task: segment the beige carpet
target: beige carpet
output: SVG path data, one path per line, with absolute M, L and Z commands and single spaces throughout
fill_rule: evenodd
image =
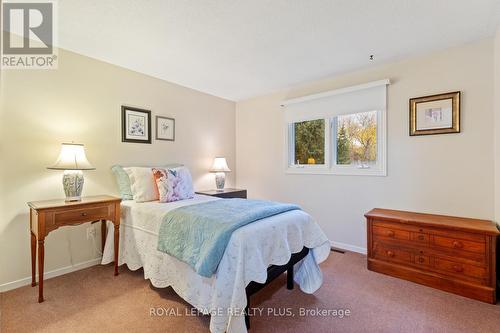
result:
M 251 305 L 262 310 L 262 315 L 251 319 L 251 332 L 449 332 L 500 332 L 500 306 L 490 305 L 379 274 L 367 271 L 364 256 L 352 253 L 340 254 L 334 252 L 322 266 L 325 283 L 315 295 L 304 294 L 297 288 L 291 291 L 285 289 L 285 275 L 281 277 L 254 297 Z M 143 279 L 142 270 L 132 272 L 122 266 L 120 276 L 114 278 L 112 266 L 97 266 L 45 281 L 45 303 L 37 304 L 37 288 L 24 287 L 1 294 L 1 332 L 188 332 L 208 332 L 209 316 L 187 316 L 192 308 L 173 292 L 172 288 L 156 289 Z M 347 317 L 301 317 L 299 311 L 300 307 L 307 309 L 349 309 L 352 313 Z M 174 308 L 181 316 L 150 317 L 151 307 Z M 296 315 L 280 318 L 279 313 Z

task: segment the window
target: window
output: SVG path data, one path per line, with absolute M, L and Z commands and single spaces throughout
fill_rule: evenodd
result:
M 334 119 L 336 123 L 336 131 L 335 135 L 336 141 L 336 165 L 349 165 L 367 169 L 376 165 L 377 161 L 377 111 L 368 111 L 359 113 L 339 116 Z
M 294 158 L 295 164 L 299 165 L 304 164 L 313 165 L 317 164 L 321 165 L 325 164 L 325 120 L 322 119 L 298 122 L 294 123 Z
M 385 108 L 386 85 L 388 81 L 384 80 L 355 87 L 351 87 L 321 94 L 321 96 L 308 96 L 284 102 L 287 108 L 286 118 L 286 129 L 287 173 L 309 173 L 351 175 L 369 175 L 382 176 L 386 175 Z

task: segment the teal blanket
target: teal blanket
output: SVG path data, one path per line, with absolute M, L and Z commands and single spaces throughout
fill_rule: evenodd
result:
M 268 201 L 239 199 L 222 199 L 181 207 L 168 212 L 165 216 L 160 227 L 158 242 L 158 250 L 173 256 L 189 265 L 200 275 L 206 277 L 211 277 L 216 271 L 232 234 L 237 229 L 255 221 L 292 210 L 300 210 L 298 206 L 290 204 L 285 204 Z

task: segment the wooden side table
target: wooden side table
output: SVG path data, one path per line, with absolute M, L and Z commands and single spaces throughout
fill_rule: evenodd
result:
M 83 197 L 81 201 L 73 202 L 65 202 L 64 199 L 31 202 L 27 202 L 30 209 L 31 256 L 32 280 L 32 286 L 36 286 L 36 280 L 35 276 L 36 266 L 36 245 L 38 242 L 38 263 L 39 285 L 39 303 L 43 302 L 44 246 L 45 237 L 52 231 L 64 226 L 77 225 L 88 222 L 96 222 L 101 221 L 102 239 L 102 247 L 104 248 L 106 236 L 106 220 L 112 221 L 114 225 L 114 276 L 118 275 L 118 256 L 120 213 L 120 205 L 121 199 L 113 196 L 93 196 L 89 197 Z
M 221 191 L 215 190 L 198 191 L 195 193 L 199 194 L 212 196 L 222 198 L 240 198 L 247 199 L 247 191 L 246 189 L 226 188 Z

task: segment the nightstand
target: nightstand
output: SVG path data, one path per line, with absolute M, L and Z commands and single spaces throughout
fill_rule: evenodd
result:
M 43 293 L 44 259 L 44 241 L 46 236 L 52 231 L 64 226 L 77 225 L 88 222 L 97 222 L 101 221 L 102 241 L 102 247 L 104 248 L 106 236 L 106 220 L 112 221 L 114 225 L 114 274 L 118 276 L 118 256 L 120 213 L 120 205 L 121 199 L 113 196 L 93 196 L 89 197 L 83 197 L 81 201 L 67 202 L 63 199 L 31 202 L 27 202 L 30 209 L 31 254 L 32 280 L 32 286 L 36 286 L 35 271 L 36 266 L 37 242 L 38 246 L 39 303 L 44 302 Z
M 247 190 L 244 189 L 226 188 L 225 189 L 221 191 L 213 190 L 201 191 L 195 192 L 198 194 L 207 195 L 222 198 L 240 198 L 247 199 Z

